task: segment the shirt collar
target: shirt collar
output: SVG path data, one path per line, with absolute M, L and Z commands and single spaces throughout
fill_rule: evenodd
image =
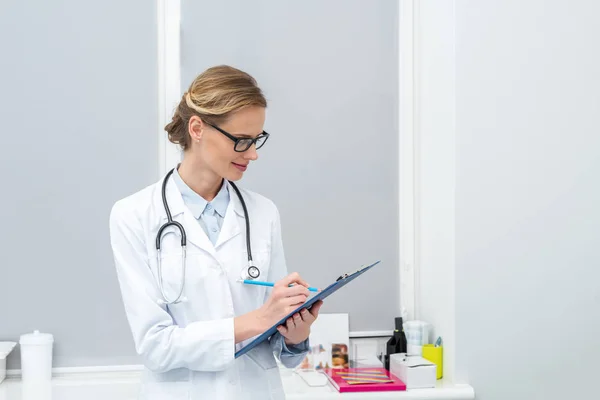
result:
M 216 196 L 211 203 L 216 211 L 220 216 L 220 217 L 224 218 L 228 207 L 229 199 L 229 194 L 228 187 L 223 180 L 221 187 L 219 191 Z
M 182 196 L 182 198 L 185 204 L 190 210 L 195 218 L 199 219 L 206 207 L 209 203 L 201 196 L 192 190 L 182 179 L 178 173 L 178 169 L 175 169 L 172 175 L 175 183 Z M 223 218 L 225 216 L 229 200 L 229 196 L 228 185 L 222 184 L 220 189 L 216 196 L 210 203 L 216 212 Z

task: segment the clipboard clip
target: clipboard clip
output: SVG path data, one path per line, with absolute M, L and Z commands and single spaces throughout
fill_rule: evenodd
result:
M 349 275 L 353 275 L 353 273 L 350 274 L 346 273 L 336 279 L 336 282 L 341 281 L 339 280 L 346 279 Z M 365 269 L 364 265 L 354 273 L 358 273 L 364 269 Z

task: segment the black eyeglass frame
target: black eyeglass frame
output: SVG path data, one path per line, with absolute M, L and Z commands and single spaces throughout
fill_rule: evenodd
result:
M 257 150 L 264 146 L 268 139 L 270 134 L 263 130 L 257 137 L 253 138 L 248 138 L 244 137 L 244 138 L 237 137 L 229 133 L 215 125 L 214 125 L 205 121 L 204 122 L 208 125 L 215 129 L 227 137 L 234 142 L 234 150 L 237 152 L 244 152 L 248 150 L 253 144 L 255 145 Z M 248 143 L 246 147 L 242 150 L 238 149 L 239 142 Z M 264 137 L 264 141 L 258 146 L 256 146 L 258 140 L 262 139 Z

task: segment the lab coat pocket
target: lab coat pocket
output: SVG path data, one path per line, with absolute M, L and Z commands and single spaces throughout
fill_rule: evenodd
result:
M 261 377 L 258 381 L 266 382 L 268 385 L 269 398 L 276 399 L 281 399 L 285 398 L 285 393 L 283 389 L 279 368 L 271 348 L 269 341 L 265 341 L 246 354 L 250 357 L 254 363 L 260 367 L 260 371 L 262 371 Z
M 267 339 L 246 354 L 260 367 L 265 370 L 267 370 L 278 367 L 277 363 L 270 345 Z

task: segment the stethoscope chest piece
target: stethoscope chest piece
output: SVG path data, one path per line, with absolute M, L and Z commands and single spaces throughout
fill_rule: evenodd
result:
M 244 280 L 257 279 L 260 275 L 260 271 L 258 267 L 253 264 L 253 261 L 249 261 L 248 267 L 247 268 L 242 270 L 241 276 L 242 280 Z

